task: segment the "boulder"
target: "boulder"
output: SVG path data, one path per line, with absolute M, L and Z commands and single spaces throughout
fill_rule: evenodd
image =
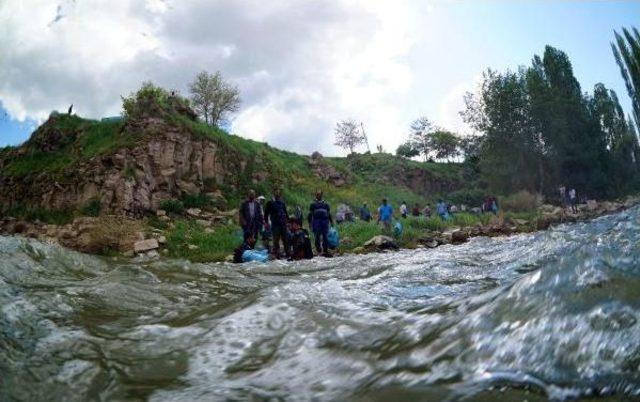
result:
M 197 219 L 196 222 L 198 224 L 204 227 L 210 227 L 212 224 L 212 222 L 208 220 L 201 219 Z
M 393 238 L 383 235 L 379 235 L 374 237 L 368 241 L 364 243 L 363 247 L 367 249 L 384 250 L 392 249 L 396 251 L 399 247 Z
M 201 216 L 202 210 L 199 208 L 190 208 L 185 211 L 187 215 L 196 218 Z
M 467 232 L 460 230 L 456 231 L 454 231 L 451 235 L 451 240 L 453 244 L 459 244 L 464 243 L 468 241 L 469 235 Z
M 166 244 L 167 240 L 165 236 L 159 236 L 157 240 L 158 240 L 158 243 L 162 245 Z
M 144 240 L 140 240 L 134 243 L 134 250 L 136 253 L 140 253 L 145 252 L 159 248 L 159 244 L 157 239 L 148 239 Z
M 590 211 L 594 211 L 598 208 L 598 204 L 597 201 L 593 200 L 587 200 L 587 209 Z
M 166 216 L 167 214 L 165 210 L 159 209 L 157 210 L 156 211 L 156 216 L 161 217 Z

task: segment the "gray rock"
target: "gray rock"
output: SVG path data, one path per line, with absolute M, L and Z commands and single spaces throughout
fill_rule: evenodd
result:
M 147 252 L 148 251 L 157 249 L 159 246 L 158 240 L 156 239 L 147 239 L 145 240 L 141 240 L 134 243 L 134 251 L 137 253 Z

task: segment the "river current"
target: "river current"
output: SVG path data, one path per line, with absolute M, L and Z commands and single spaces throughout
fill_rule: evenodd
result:
M 504 238 L 475 238 L 465 245 L 377 254 L 263 264 L 196 264 L 185 261 L 119 260 L 85 255 L 56 246 L 16 237 L 0 237 L 0 401 L 29 401 L 148 400 L 153 401 L 412 401 L 467 400 L 471 401 L 606 400 L 640 400 L 640 207 L 584 223 L 561 225 L 547 231 Z

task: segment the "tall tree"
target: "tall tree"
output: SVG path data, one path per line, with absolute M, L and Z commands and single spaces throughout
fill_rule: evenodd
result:
M 195 79 L 189 86 L 192 104 L 205 123 L 214 126 L 219 126 L 227 117 L 231 113 L 238 112 L 241 102 L 239 91 L 237 87 L 231 85 L 223 80 L 220 71 L 213 74 L 203 71 L 197 75 Z
M 624 27 L 621 35 L 614 30 L 615 39 L 615 43 L 611 43 L 612 50 L 617 63 L 619 67 L 626 86 L 627 91 L 632 101 L 633 109 L 633 114 L 635 121 L 636 129 L 640 129 L 640 34 L 635 27 L 630 31 Z
M 435 125 L 426 117 L 422 116 L 411 123 L 410 128 L 411 132 L 409 142 L 412 148 L 416 149 L 418 153 L 423 155 L 425 160 L 427 161 L 432 150 L 430 146 L 430 139 L 431 135 L 436 129 Z
M 365 143 L 366 139 L 362 132 L 361 132 L 359 124 L 352 120 L 345 120 L 337 123 L 335 130 L 335 145 L 348 150 L 350 154 L 354 153 L 357 146 Z
M 429 143 L 435 154 L 435 158 L 449 162 L 454 158 L 459 155 L 459 140 L 456 135 L 446 130 L 438 129 L 431 134 Z

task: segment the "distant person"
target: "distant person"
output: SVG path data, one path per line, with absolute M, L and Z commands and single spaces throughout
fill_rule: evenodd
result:
M 430 218 L 431 216 L 431 210 L 428 204 L 423 208 L 422 213 L 426 218 Z
M 393 217 L 393 209 L 386 198 L 382 199 L 382 203 L 378 209 L 378 223 L 382 223 L 384 229 L 388 232 L 391 228 L 391 224 Z
M 408 209 L 407 205 L 405 201 L 403 201 L 400 207 L 400 211 L 402 218 L 407 218 L 408 214 Z
M 412 216 L 417 217 L 419 217 L 421 215 L 421 211 L 420 206 L 417 202 L 414 206 L 414 208 L 412 210 Z
M 569 198 L 571 209 L 574 214 L 577 213 L 577 203 L 576 190 L 573 188 L 572 187 L 569 191 Z
M 238 247 L 234 249 L 233 260 L 234 263 L 243 263 L 243 256 L 245 251 L 249 250 L 253 250 L 255 246 L 256 240 L 254 237 L 250 236 L 248 238 L 244 239 L 243 243 Z
M 437 204 L 436 206 L 437 212 L 441 219 L 444 220 L 448 220 L 450 217 L 447 204 L 441 199 L 440 199 Z
M 324 201 L 322 191 L 317 191 L 315 195 L 315 200 L 310 204 L 309 211 L 309 224 L 314 235 L 315 247 L 318 255 L 322 255 L 329 256 L 329 247 L 328 234 L 330 226 L 333 225 L 333 221 L 330 210 L 329 204 Z
M 363 204 L 359 211 L 360 219 L 367 222 L 371 221 L 372 218 L 371 213 L 367 205 L 367 203 L 363 203 Z
M 240 224 L 243 231 L 243 239 L 246 240 L 250 237 L 256 239 L 263 225 L 263 218 L 261 206 L 256 199 L 255 190 L 249 190 L 246 200 L 241 204 L 239 213 L 240 217 Z
M 566 192 L 566 188 L 564 185 L 560 185 L 558 189 L 560 197 L 560 204 L 563 206 L 567 205 L 566 204 L 566 196 L 567 198 Z
M 74 106 L 72 103 L 68 109 L 68 115 L 71 115 L 73 111 L 73 106 Z
M 269 221 L 273 239 L 273 246 L 272 253 L 276 259 L 281 257 L 280 248 L 280 243 L 282 243 L 286 255 L 288 258 L 290 252 L 288 242 L 287 226 L 289 218 L 286 205 L 281 196 L 281 189 L 274 189 L 274 198 L 266 203 L 265 213 Z
M 454 214 L 458 212 L 458 209 L 456 205 L 449 205 L 449 212 L 450 214 Z
M 313 259 L 313 252 L 308 231 L 302 228 L 302 222 L 296 218 L 294 218 L 290 220 L 291 236 L 291 260 Z
M 495 215 L 497 215 L 499 209 L 498 202 L 496 197 L 491 197 L 490 206 L 490 208 L 491 212 Z

